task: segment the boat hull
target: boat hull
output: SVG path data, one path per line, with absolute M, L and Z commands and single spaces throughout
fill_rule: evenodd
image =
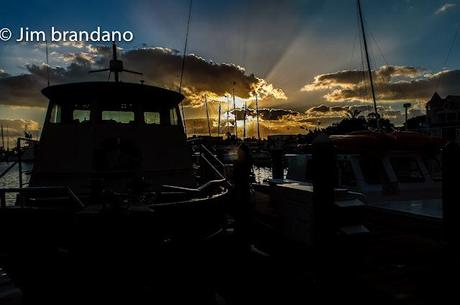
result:
M 2 243 L 3 265 L 9 272 L 15 282 L 30 299 L 51 302 L 80 303 L 93 295 L 106 301 L 108 297 L 118 302 L 121 297 L 131 301 L 134 296 L 141 301 L 147 300 L 154 301 L 186 297 L 188 300 L 196 298 L 200 299 L 209 297 L 214 263 L 218 260 L 219 254 L 218 245 L 223 233 L 225 219 L 224 208 L 226 192 L 211 197 L 182 202 L 115 210 L 90 207 L 77 212 L 66 209 L 24 208 L 17 207 L 3 208 L 0 212 L 0 222 L 3 232 L 9 232 Z M 78 300 L 68 299 L 68 295 L 75 295 Z M 185 294 L 172 293 L 183 290 Z

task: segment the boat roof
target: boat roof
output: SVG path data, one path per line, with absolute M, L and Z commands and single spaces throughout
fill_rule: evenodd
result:
M 430 136 L 417 132 L 403 131 L 386 133 L 382 132 L 364 131 L 358 131 L 343 135 L 333 135 L 329 137 L 333 143 L 340 152 L 350 152 L 355 153 L 383 151 L 416 151 L 431 152 L 439 150 L 442 146 L 446 144 L 446 140 L 439 138 Z
M 56 101 L 74 103 L 77 101 L 87 103 L 98 100 L 119 102 L 125 100 L 130 103 L 138 103 L 159 101 L 163 104 L 175 105 L 181 102 L 184 98 L 183 94 L 174 91 L 159 87 L 142 84 L 119 82 L 100 81 L 98 82 L 83 82 L 55 85 L 44 88 L 41 93 L 49 99 Z

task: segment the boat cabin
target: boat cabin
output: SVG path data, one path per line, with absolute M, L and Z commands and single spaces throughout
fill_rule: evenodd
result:
M 40 141 L 39 149 L 29 186 L 68 186 L 78 193 L 89 193 L 92 183 L 98 181 L 107 187 L 120 191 L 126 190 L 131 180 L 141 178 L 154 188 L 166 184 L 191 187 L 195 185 L 192 169 L 191 153 L 187 145 L 178 104 L 185 98 L 181 93 L 157 87 L 140 84 L 117 82 L 86 82 L 59 85 L 47 87 L 41 91 L 50 100 Z
M 401 201 L 422 199 L 427 200 L 440 198 L 441 185 L 440 181 L 441 177 L 440 151 L 441 143 L 439 139 L 416 133 L 404 132 L 385 134 L 365 132 L 346 135 L 333 136 L 329 137 L 337 149 L 337 166 L 338 172 L 337 187 L 349 189 L 365 194 L 368 202 L 372 203 Z M 293 154 L 287 155 L 288 161 L 288 168 L 287 179 L 306 182 L 312 182 L 312 154 Z

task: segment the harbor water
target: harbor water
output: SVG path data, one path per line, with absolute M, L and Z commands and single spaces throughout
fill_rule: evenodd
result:
M 0 180 L 0 188 L 15 188 L 19 187 L 19 169 L 17 164 L 9 170 Z M 33 166 L 33 163 L 27 162 L 22 162 L 23 179 L 23 183 L 27 185 L 30 177 L 29 173 Z M 14 193 L 7 193 L 6 196 L 7 204 L 13 204 L 16 194 Z M 12 163 L 10 162 L 0 162 L 0 173 L 3 173 Z

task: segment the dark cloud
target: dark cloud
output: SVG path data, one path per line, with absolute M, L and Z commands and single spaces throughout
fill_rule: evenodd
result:
M 255 76 L 254 74 L 247 74 L 243 67 L 232 64 L 218 64 L 195 55 L 187 55 L 185 61 L 185 67 L 183 83 L 184 91 L 188 98 L 190 103 L 200 105 L 202 104 L 203 94 L 205 93 L 213 97 L 228 95 L 232 93 L 234 88 L 235 95 L 242 98 L 250 98 L 256 90 L 262 98 L 271 96 L 278 98 L 285 98 L 284 93 L 280 89 L 276 89 L 264 80 Z M 135 70 L 144 72 L 144 77 L 155 84 L 167 87 L 176 91 L 179 85 L 179 79 L 182 57 L 177 51 L 163 48 L 144 48 L 129 51 L 123 54 L 123 59 L 127 66 Z
M 379 101 L 425 100 L 429 99 L 436 90 L 444 94 L 459 94 L 458 84 L 460 81 L 460 70 L 444 71 L 434 74 L 426 73 L 422 70 L 414 67 L 402 66 L 384 66 L 373 72 L 377 97 Z M 326 90 L 327 92 L 324 97 L 329 101 L 341 102 L 346 101 L 361 101 L 369 99 L 368 85 L 363 71 L 341 71 L 339 72 L 319 75 L 315 77 L 313 82 L 304 86 L 303 91 L 311 91 Z
M 300 113 L 292 110 L 280 109 L 268 108 L 264 108 L 259 110 L 259 115 L 261 119 L 269 121 L 279 120 L 288 115 L 292 115 L 296 116 Z
M 108 75 L 104 73 L 88 74 L 91 69 L 103 68 L 108 66 L 111 53 L 110 48 L 86 45 L 81 43 L 72 45 L 76 52 L 63 52 L 53 51 L 63 62 L 68 63 L 66 67 L 50 67 L 48 72 L 46 65 L 26 65 L 28 74 L 11 76 L 0 70 L 0 104 L 22 106 L 32 106 L 43 107 L 46 102 L 39 92 L 46 85 L 48 73 L 52 84 L 82 81 L 101 80 L 106 80 Z M 183 84 L 183 92 L 186 96 L 186 102 L 195 106 L 202 105 L 205 93 L 210 99 L 232 93 L 234 88 L 235 95 L 241 98 L 250 98 L 256 91 L 260 99 L 269 98 L 286 99 L 283 91 L 275 88 L 263 79 L 257 77 L 253 74 L 247 74 L 243 68 L 236 65 L 223 63 L 218 64 L 195 55 L 187 55 L 186 60 L 186 65 Z M 179 75 L 182 57 L 177 51 L 164 48 L 140 48 L 142 49 L 128 50 L 120 55 L 124 62 L 125 68 L 145 73 L 142 77 L 146 82 L 174 90 L 178 90 L 179 82 Z M 138 82 L 140 78 L 129 73 L 122 73 L 121 80 Z

